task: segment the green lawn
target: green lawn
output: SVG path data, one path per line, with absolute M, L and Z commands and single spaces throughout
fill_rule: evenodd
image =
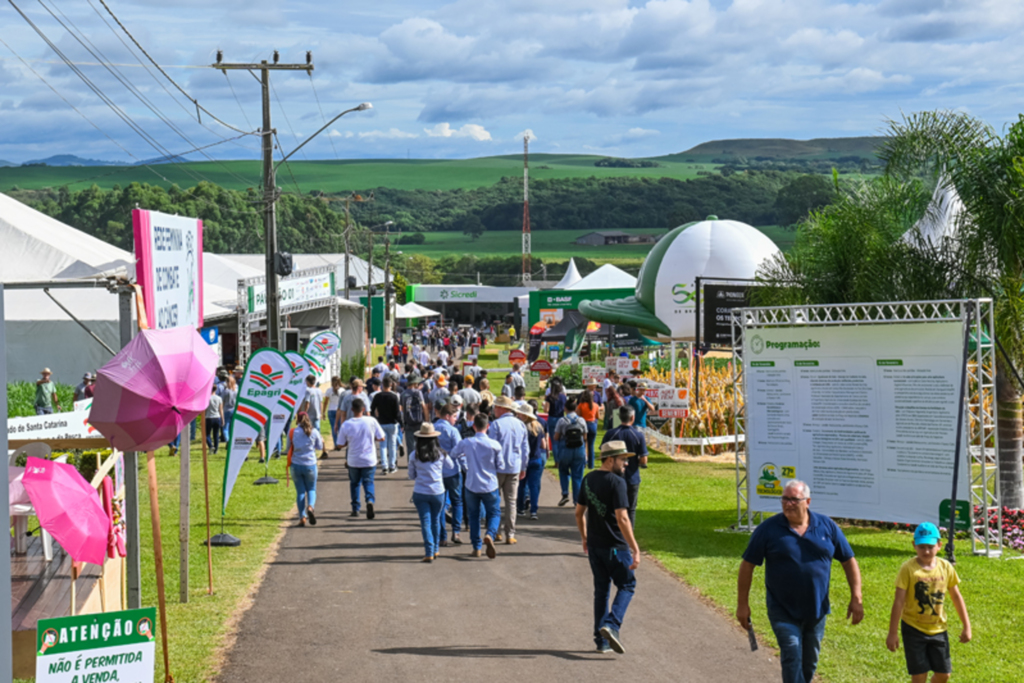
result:
M 637 518 L 637 536 L 640 546 L 708 598 L 731 620 L 736 603 L 736 574 L 740 557 L 748 541 L 748 535 L 718 531 L 736 522 L 735 468 L 731 465 L 710 463 L 679 463 L 659 454 L 651 456 L 649 469 L 644 472 Z M 895 576 L 901 564 L 913 555 L 911 534 L 870 528 L 844 528 L 861 566 L 866 620 L 854 628 L 844 619 L 849 593 L 842 568 L 833 565 L 832 612 L 818 670 L 827 683 L 907 681 L 903 653 L 890 653 L 885 647 Z M 957 568 L 963 582 L 962 589 L 972 620 L 974 642 L 959 644 L 960 625 L 953 608 L 948 606 L 955 679 L 974 682 L 1020 680 L 1024 654 L 1019 645 L 1020 618 L 1016 605 L 1006 598 L 1024 590 L 1024 567 L 1019 560 L 993 560 L 970 556 L 968 542 L 959 542 Z M 757 569 L 751 599 L 755 630 L 774 646 L 764 606 L 763 569 Z
M 408 190 L 436 190 L 467 189 L 492 185 L 504 177 L 521 177 L 523 161 L 519 154 L 461 160 L 349 160 L 289 161 L 289 168 L 282 167 L 278 173 L 278 185 L 288 191 L 294 190 L 293 174 L 303 192 L 319 190 L 329 193 L 385 187 Z M 168 187 L 173 183 L 183 187 L 193 187 L 202 178 L 227 188 L 239 190 L 260 186 L 261 162 L 253 160 L 141 166 L 105 167 L 0 167 L 0 188 L 8 189 L 15 185 L 23 189 L 37 189 L 71 184 L 71 190 L 77 190 L 94 184 L 108 189 L 116 184 L 123 186 L 135 181 Z M 713 171 L 717 166 L 707 163 L 693 163 L 672 159 L 661 159 L 657 168 L 605 168 L 592 165 L 601 156 L 536 154 L 530 157 L 530 176 L 534 179 L 551 179 L 589 177 L 639 177 L 688 179 L 696 177 L 699 171 Z
M 223 646 L 230 616 L 242 606 L 263 565 L 268 548 L 279 533 L 284 517 L 294 506 L 294 488 L 284 488 L 285 468 L 282 460 L 271 460 L 271 475 L 282 480 L 277 486 L 253 486 L 251 482 L 263 475 L 264 468 L 256 463 L 255 451 L 243 467 L 233 491 L 226 520 L 226 531 L 243 540 L 238 548 L 213 548 L 214 596 L 208 596 L 205 515 L 201 450 L 196 445 L 191 458 L 190 553 L 189 604 L 179 603 L 179 544 L 178 539 L 179 459 L 168 457 L 166 448 L 157 452 L 160 512 L 168 609 L 171 672 L 178 682 L 211 681 L 218 664 L 218 648 Z M 147 476 L 144 456 L 140 455 L 140 495 L 142 548 L 143 606 L 157 605 L 157 597 Z M 220 531 L 219 516 L 225 454 L 223 447 L 220 454 L 210 457 L 210 481 L 211 513 L 214 535 Z M 163 680 L 163 664 L 161 646 L 158 641 L 156 681 Z

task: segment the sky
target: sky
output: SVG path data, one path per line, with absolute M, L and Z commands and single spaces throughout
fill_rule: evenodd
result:
M 206 69 L 222 49 L 225 62 L 258 62 L 279 49 L 281 63 L 304 63 L 309 50 L 316 70 L 271 73 L 272 125 L 286 154 L 338 113 L 369 101 L 373 109 L 348 113 L 294 155 L 296 159 L 464 158 L 521 153 L 523 133 L 531 133 L 531 151 L 641 157 L 678 153 L 704 141 L 733 138 L 811 138 L 881 134 L 888 120 L 921 110 L 958 109 L 979 117 L 1001 132 L 1021 112 L 1024 3 L 1017 0 L 885 0 L 860 2 L 816 0 L 386 0 L 374 4 L 300 0 L 13 0 L 0 6 L 0 159 L 19 163 L 58 154 L 133 163 L 212 144 L 189 159 L 259 158 L 259 138 L 248 133 L 261 126 L 260 85 L 248 72 Z M 194 105 L 149 64 L 103 6 L 103 1 L 126 29 L 181 88 L 211 113 L 197 119 Z M 46 38 L 93 83 L 86 85 L 46 42 Z M 20 7 L 44 38 L 15 9 Z

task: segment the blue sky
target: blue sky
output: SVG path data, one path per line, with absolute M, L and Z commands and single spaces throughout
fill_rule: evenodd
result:
M 706 140 L 742 137 L 821 137 L 878 134 L 888 117 L 926 109 L 965 109 L 1000 129 L 1021 111 L 1020 64 L 1024 63 L 1024 3 L 1013 0 L 883 0 L 876 2 L 828 2 L 821 0 L 476 0 L 358 3 L 264 0 L 106 0 L 108 4 L 150 54 L 203 106 L 238 129 L 253 130 L 260 124 L 259 85 L 248 73 L 186 68 L 213 63 L 218 48 L 228 61 L 259 61 L 278 48 L 282 61 L 301 62 L 311 49 L 316 68 L 311 79 L 302 72 L 274 73 L 273 117 L 283 149 L 290 151 L 337 112 L 368 100 L 375 109 L 346 115 L 298 154 L 298 158 L 460 158 L 520 152 L 522 132 L 533 131 L 532 151 L 639 157 L 679 152 Z M 98 0 L 14 0 L 72 61 L 96 62 L 70 33 L 76 28 L 111 62 L 124 65 L 119 72 L 171 122 L 163 122 L 101 65 L 80 67 L 107 97 L 144 130 L 152 145 L 131 129 L 65 65 L 8 2 L 0 6 L 0 36 L 14 51 L 0 44 L 0 159 L 19 162 L 61 153 L 126 162 L 157 157 L 159 147 L 178 152 L 235 134 L 204 116 L 201 126 L 191 105 L 165 81 L 142 69 Z M 252 136 L 208 149 L 217 158 L 256 158 L 259 142 Z M 15 57 L 16 52 L 89 120 L 85 120 Z

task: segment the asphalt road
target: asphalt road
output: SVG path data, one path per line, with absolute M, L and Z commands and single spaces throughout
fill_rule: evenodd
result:
M 517 546 L 499 545 L 496 560 L 471 558 L 467 531 L 464 545 L 441 548 L 441 557 L 432 564 L 421 563 L 423 548 L 403 459 L 398 474 L 377 478 L 376 519 L 350 518 L 348 480 L 342 454 L 335 452 L 322 464 L 318 486 L 317 527 L 289 528 L 252 606 L 241 620 L 238 636 L 218 680 L 224 683 L 263 681 L 342 682 L 421 681 L 543 681 L 581 677 L 636 681 L 767 681 L 780 679 L 778 663 L 766 649 L 751 653 L 745 633 L 698 600 L 674 577 L 645 557 L 638 571 L 638 585 L 621 633 L 625 655 L 595 653 L 592 638 L 592 577 L 580 546 L 571 506 L 557 508 L 558 484 L 545 474 L 539 521 L 520 520 Z

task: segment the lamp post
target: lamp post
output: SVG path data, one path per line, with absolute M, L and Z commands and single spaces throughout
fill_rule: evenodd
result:
M 280 335 L 280 299 L 278 287 L 276 214 L 275 205 L 280 193 L 276 185 L 276 170 L 286 161 L 314 138 L 343 116 L 354 111 L 364 111 L 372 108 L 372 104 L 365 102 L 355 107 L 343 111 L 329 121 L 274 165 L 270 163 L 270 141 L 269 133 L 264 136 L 265 199 L 264 214 L 266 228 L 266 285 L 268 342 L 271 347 L 281 350 L 282 342 Z M 265 101 L 265 128 L 269 131 L 269 105 Z M 268 101 L 266 82 L 268 72 L 264 71 L 264 99 Z
M 376 228 L 385 227 L 389 227 L 393 225 L 393 221 L 388 221 L 368 229 L 369 245 L 367 267 L 367 315 L 366 328 L 367 352 L 366 357 L 368 361 L 372 356 L 372 338 L 371 334 L 372 312 L 372 297 L 373 287 L 372 283 L 373 253 L 373 238 Z M 385 274 L 385 288 L 387 283 L 387 278 Z M 385 305 L 387 299 L 385 294 Z

